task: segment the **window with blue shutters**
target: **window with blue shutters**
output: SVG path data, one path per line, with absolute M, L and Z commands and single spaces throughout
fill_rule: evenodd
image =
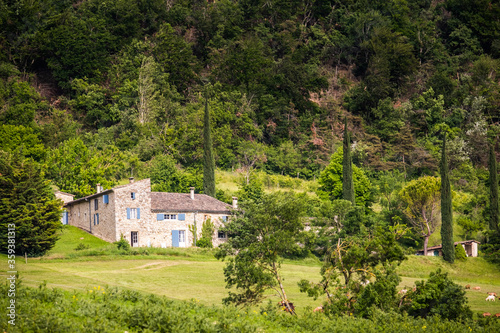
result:
M 108 204 L 109 202 L 109 197 L 106 193 L 104 196 L 103 194 L 103 203 Z
M 136 199 L 136 193 L 135 192 L 131 192 L 131 198 L 132 200 Z
M 127 208 L 127 219 L 140 219 L 140 208 Z
M 100 214 L 96 213 L 96 220 L 98 226 L 99 224 L 99 215 Z
M 63 212 L 63 224 L 66 225 L 68 224 L 68 212 Z

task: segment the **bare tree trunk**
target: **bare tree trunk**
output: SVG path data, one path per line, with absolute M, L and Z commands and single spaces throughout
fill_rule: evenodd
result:
M 429 237 L 427 234 L 424 239 L 424 256 L 427 256 L 427 250 Z

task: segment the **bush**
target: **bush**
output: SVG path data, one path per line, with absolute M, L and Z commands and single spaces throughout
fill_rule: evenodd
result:
M 130 250 L 130 245 L 128 241 L 124 238 L 123 233 L 120 237 L 120 240 L 114 243 L 115 244 L 116 244 L 118 249 L 120 250 L 124 250 L 126 251 Z
M 426 281 L 417 281 L 415 291 L 408 292 L 405 298 L 406 302 L 403 306 L 402 309 L 412 316 L 426 318 L 430 316 L 437 315 L 444 319 L 463 321 L 472 317 L 472 312 L 467 304 L 467 299 L 465 295 L 465 291 L 463 287 L 456 284 L 447 277 L 447 273 L 442 273 L 440 268 L 435 272 L 430 273 L 430 278 Z
M 203 248 L 212 248 L 213 246 L 211 240 L 202 237 L 202 238 L 200 239 L 196 242 L 196 246 Z
M 82 243 L 79 243 L 75 249 L 76 251 L 85 250 L 90 248 L 90 245 L 86 245 Z
M 457 245 L 455 248 L 455 259 L 458 260 L 464 261 L 468 258 L 467 257 L 465 250 L 461 244 L 457 244 Z

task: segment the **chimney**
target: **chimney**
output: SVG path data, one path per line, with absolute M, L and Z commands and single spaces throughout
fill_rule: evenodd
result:
M 102 190 L 101 189 L 101 185 L 99 182 L 96 186 L 96 193 L 100 193 Z
M 194 199 L 194 195 L 195 187 L 190 187 L 190 197 L 193 201 Z
M 237 209 L 238 207 L 238 198 L 236 197 L 232 197 L 232 205 L 233 209 Z
M 134 177 L 129 177 L 129 182 L 130 184 L 134 183 Z

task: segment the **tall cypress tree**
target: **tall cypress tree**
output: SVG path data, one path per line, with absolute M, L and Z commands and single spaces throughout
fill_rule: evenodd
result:
M 490 143 L 489 158 L 489 162 L 490 190 L 490 217 L 489 226 L 490 230 L 495 231 L 499 231 L 499 213 L 498 190 L 497 165 L 496 160 L 495 149 L 496 141 L 494 140 Z
M 212 140 L 211 135 L 211 131 L 210 116 L 208 106 L 208 96 L 206 96 L 205 104 L 204 121 L 204 156 L 203 181 L 204 193 L 210 196 L 215 197 L 215 164 L 213 150 Z
M 441 160 L 440 170 L 441 176 L 441 213 L 442 223 L 441 227 L 442 249 L 444 260 L 453 263 L 455 259 L 455 251 L 453 239 L 453 227 L 452 204 L 450 180 L 449 180 L 446 150 L 446 132 L 443 137 Z
M 351 201 L 353 206 L 355 205 L 355 197 L 353 177 L 352 159 L 351 155 L 350 144 L 350 136 L 348 131 L 347 122 L 347 117 L 345 117 L 345 125 L 343 145 L 343 199 L 346 200 Z

